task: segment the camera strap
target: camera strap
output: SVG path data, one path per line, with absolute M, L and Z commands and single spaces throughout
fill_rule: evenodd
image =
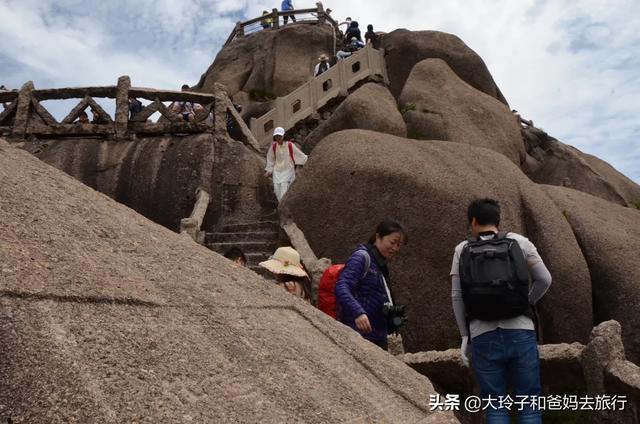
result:
M 381 272 L 380 274 L 381 278 L 386 291 L 387 296 L 390 304 L 393 306 L 393 302 L 390 291 L 386 282 L 384 275 L 383 276 Z

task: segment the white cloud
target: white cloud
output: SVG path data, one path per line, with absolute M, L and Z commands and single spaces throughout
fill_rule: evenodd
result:
M 338 21 L 350 15 L 364 26 L 370 23 L 378 30 L 391 31 L 398 28 L 439 30 L 456 34 L 483 58 L 510 104 L 558 139 L 606 160 L 640 183 L 640 127 L 637 123 L 640 110 L 637 100 L 640 96 L 640 32 L 640 3 L 636 0 L 552 0 L 453 0 L 442 2 L 433 0 L 409 1 L 352 0 L 348 2 L 325 3 Z M 187 0 L 92 1 L 68 0 L 0 0 L 0 67 L 1 83 L 16 86 L 31 78 L 37 86 L 100 85 L 115 84 L 118 75 L 129 74 L 135 85 L 168 88 L 180 86 L 184 82 L 194 84 L 208 67 L 237 20 L 252 18 L 279 5 L 281 1 Z M 314 8 L 315 1 L 295 1 L 295 8 Z

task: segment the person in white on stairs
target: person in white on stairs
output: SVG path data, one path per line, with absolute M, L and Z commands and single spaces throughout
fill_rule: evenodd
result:
M 295 179 L 295 166 L 304 165 L 308 158 L 292 141 L 284 141 L 285 130 L 281 127 L 277 127 L 274 131 L 273 136 L 273 141 L 267 153 L 267 162 L 265 170 L 265 176 L 272 177 L 276 197 L 279 202 Z

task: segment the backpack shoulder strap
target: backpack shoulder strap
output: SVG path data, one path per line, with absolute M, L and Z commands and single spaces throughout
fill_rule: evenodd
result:
M 288 144 L 289 155 L 293 164 L 295 165 L 294 155 L 293 150 L 293 142 L 291 141 L 289 141 Z
M 365 261 L 365 266 L 363 270 L 363 275 L 362 273 L 361 279 L 362 279 L 366 276 L 370 269 L 371 263 L 371 258 L 367 250 L 363 249 L 357 249 L 355 253 L 363 257 Z
M 505 239 L 507 234 L 507 232 L 498 232 L 496 235 L 496 239 L 501 240 Z

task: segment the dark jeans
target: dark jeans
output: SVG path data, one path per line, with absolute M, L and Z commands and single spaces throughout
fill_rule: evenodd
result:
M 513 390 L 512 398 L 516 401 L 516 396 L 539 396 L 541 392 L 539 358 L 535 331 L 529 330 L 511 330 L 499 328 L 493 331 L 482 334 L 472 339 L 472 358 L 473 368 L 478 382 L 480 386 L 482 398 L 506 396 L 509 383 Z M 494 401 L 495 409 L 490 407 L 486 411 L 487 424 L 510 424 L 509 410 L 497 406 L 498 401 Z M 541 416 L 540 411 L 531 408 L 525 404 L 523 410 L 518 412 L 518 424 L 536 424 L 541 423 Z M 519 409 L 514 405 L 511 409 Z
M 294 14 L 289 14 L 291 15 L 285 15 L 283 16 L 284 24 L 285 26 L 288 22 L 289 17 L 291 17 L 292 22 L 296 22 L 296 18 Z

